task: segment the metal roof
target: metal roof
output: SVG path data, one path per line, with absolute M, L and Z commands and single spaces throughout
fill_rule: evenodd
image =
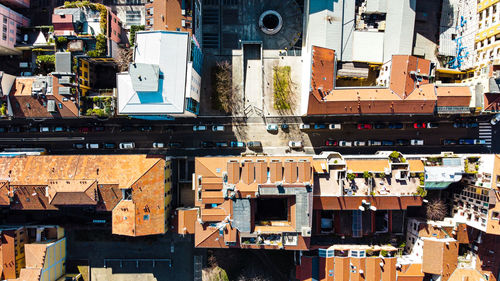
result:
M 56 62 L 55 65 L 55 72 L 58 73 L 70 73 L 72 72 L 71 65 L 71 53 L 69 52 L 57 52 L 55 55 Z

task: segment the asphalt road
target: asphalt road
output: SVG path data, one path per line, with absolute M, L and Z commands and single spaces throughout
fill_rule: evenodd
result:
M 274 117 L 264 118 L 212 117 L 186 118 L 169 121 L 151 121 L 123 118 L 105 120 L 87 119 L 32 121 L 22 120 L 0 121 L 0 127 L 7 131 L 0 134 L 0 148 L 21 148 L 30 147 L 45 148 L 54 154 L 149 153 L 176 156 L 233 155 L 237 155 L 248 150 L 242 148 L 203 148 L 199 145 L 204 141 L 215 143 L 220 142 L 242 141 L 246 142 L 250 140 L 272 143 L 264 147 L 264 152 L 271 154 L 285 153 L 288 140 L 306 139 L 304 149 L 294 153 L 318 153 L 325 150 L 332 150 L 347 154 L 371 154 L 380 150 L 398 150 L 404 153 L 438 153 L 442 151 L 451 151 L 463 153 L 484 153 L 500 151 L 500 144 L 496 137 L 498 125 L 492 128 L 488 126 L 490 117 L 486 116 L 465 119 L 449 118 L 394 116 L 380 116 L 360 117 L 350 116 L 348 117 Z M 382 140 L 395 141 L 399 139 L 424 139 L 424 146 L 326 147 L 326 139 L 351 141 Z M 385 129 L 357 130 L 357 123 L 369 123 L 404 122 L 404 129 Z M 444 139 L 457 139 L 466 138 L 476 139 L 481 138 L 491 139 L 491 145 L 441 145 Z M 327 123 L 342 123 L 342 130 L 330 130 L 326 129 L 299 131 L 297 126 L 302 123 L 322 124 Z M 117 145 L 122 142 L 134 142 L 136 146 L 134 150 L 102 149 L 103 143 L 113 143 Z M 285 123 L 290 125 L 290 131 L 273 134 L 266 131 L 265 126 L 270 123 L 280 124 Z M 54 127 L 63 125 L 74 128 L 74 132 L 51 132 L 41 133 L 38 128 L 43 126 Z M 462 122 L 480 122 L 482 128 L 454 128 L 452 124 L 458 120 Z M 439 122 L 439 128 L 413 129 L 413 122 Z M 98 143 L 101 149 L 75 149 L 74 144 Z M 153 142 L 162 142 L 166 147 L 170 143 L 177 143 L 181 147 L 160 149 L 152 149 Z M 203 124 L 208 126 L 208 131 L 193 132 L 193 124 Z M 215 124 L 225 125 L 225 132 L 211 132 L 210 127 Z M 140 126 L 152 126 L 152 131 L 139 131 Z M 94 131 L 95 126 L 102 126 L 106 129 L 101 132 Z M 21 132 L 8 132 L 11 127 L 19 127 Z M 80 127 L 89 127 L 91 132 L 80 132 Z M 247 137 L 239 131 L 253 131 Z M 491 130 L 490 136 L 484 134 Z M 129 126 L 128 130 L 122 129 Z

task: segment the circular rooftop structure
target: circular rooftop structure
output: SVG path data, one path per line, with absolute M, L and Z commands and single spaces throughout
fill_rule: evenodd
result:
M 283 25 L 283 21 L 281 15 L 277 12 L 273 10 L 268 10 L 264 12 L 260 15 L 259 22 L 259 26 L 262 32 L 269 35 L 273 35 L 279 32 L 281 29 Z

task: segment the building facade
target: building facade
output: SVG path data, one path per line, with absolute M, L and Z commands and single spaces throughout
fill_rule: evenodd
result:
M 21 35 L 21 27 L 29 26 L 30 22 L 28 18 L 24 17 L 22 14 L 18 13 L 4 5 L 0 4 L 0 27 L 1 25 L 0 34 L 0 55 L 17 55 L 22 53 L 14 47 L 15 45 L 22 40 Z

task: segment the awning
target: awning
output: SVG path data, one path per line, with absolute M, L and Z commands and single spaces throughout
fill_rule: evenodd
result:
M 440 73 L 451 74 L 466 74 L 466 72 L 458 70 L 452 69 L 436 69 L 436 71 Z

